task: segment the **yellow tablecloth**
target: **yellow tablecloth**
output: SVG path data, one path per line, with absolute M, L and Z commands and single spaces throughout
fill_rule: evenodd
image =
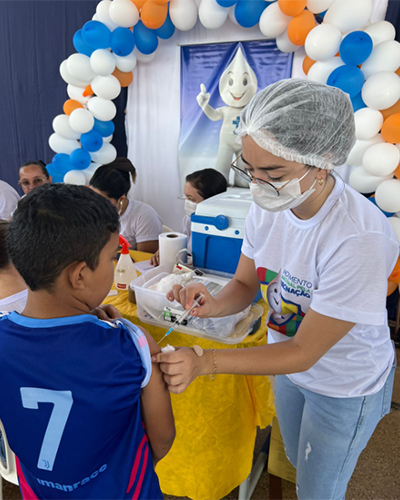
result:
M 163 493 L 178 496 L 186 496 L 196 500 L 216 500 L 222 498 L 245 480 L 251 471 L 256 430 L 257 426 L 263 428 L 270 424 L 275 413 L 272 393 L 268 377 L 260 376 L 216 375 L 214 382 L 208 377 L 199 377 L 180 395 L 171 395 L 177 433 L 175 441 L 170 452 L 156 467 Z M 169 344 L 177 346 L 191 346 L 196 344 L 205 349 L 211 348 L 218 349 L 251 347 L 266 344 L 265 315 L 263 315 L 261 328 L 253 335 L 246 338 L 241 344 L 228 345 L 174 332 L 169 339 Z M 124 317 L 136 324 L 145 327 L 156 341 L 160 340 L 167 329 L 143 323 L 136 317 L 136 305 L 128 302 L 128 292 L 119 292 L 117 296 L 107 297 L 104 302 L 116 306 Z M 149 254 L 134 251 L 130 254 L 137 261 L 149 259 Z

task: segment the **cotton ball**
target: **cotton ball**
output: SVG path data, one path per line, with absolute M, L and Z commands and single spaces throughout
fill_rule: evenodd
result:
M 168 344 L 166 345 L 168 346 L 163 347 L 161 350 L 162 353 L 166 353 L 175 351 L 175 348 L 172 346 Z

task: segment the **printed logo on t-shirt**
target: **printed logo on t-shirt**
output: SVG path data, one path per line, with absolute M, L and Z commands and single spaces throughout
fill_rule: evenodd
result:
M 261 267 L 256 270 L 261 283 L 261 291 L 263 299 L 269 306 L 269 310 L 267 318 L 267 326 L 289 337 L 294 336 L 298 329 L 302 320 L 306 314 L 302 312 L 301 305 L 289 300 L 281 294 L 284 292 L 289 293 L 294 295 L 294 297 L 299 296 L 310 298 L 311 289 L 302 290 L 301 287 L 293 286 L 293 280 L 289 280 L 290 274 L 286 270 L 277 272 Z

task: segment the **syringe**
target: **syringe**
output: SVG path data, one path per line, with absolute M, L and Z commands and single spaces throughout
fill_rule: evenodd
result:
M 200 306 L 199 301 L 205 296 L 201 293 L 194 299 L 193 304 L 189 309 L 185 310 L 182 314 L 174 323 L 162 338 L 157 344 L 159 345 L 174 329 L 183 323 L 190 314 L 193 309 Z

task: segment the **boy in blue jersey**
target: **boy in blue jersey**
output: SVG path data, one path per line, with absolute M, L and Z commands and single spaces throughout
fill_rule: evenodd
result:
M 161 499 L 162 495 L 153 466 L 171 447 L 175 433 L 169 394 L 157 366 L 151 367 L 150 355 L 159 352 L 158 346 L 148 334 L 125 320 L 103 321 L 88 313 L 100 304 L 107 294 L 113 282 L 114 258 L 118 245 L 119 220 L 117 212 L 108 200 L 83 186 L 47 184 L 32 191 L 20 201 L 8 231 L 8 248 L 13 263 L 29 287 L 26 307 L 21 314 L 14 312 L 0 316 L 0 416 L 5 428 L 10 447 L 15 452 L 21 492 L 24 499 Z

